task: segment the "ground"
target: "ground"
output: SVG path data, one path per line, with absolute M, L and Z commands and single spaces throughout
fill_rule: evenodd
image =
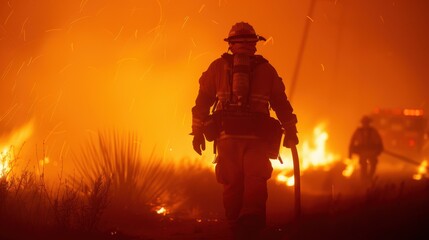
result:
M 341 174 L 343 166 L 339 165 L 327 171 L 306 171 L 302 177 L 302 213 L 299 219 L 294 219 L 294 195 L 293 188 L 288 188 L 272 180 L 269 183 L 269 199 L 267 203 L 268 226 L 263 233 L 263 239 L 269 240 L 316 239 L 421 239 L 428 234 L 426 228 L 429 223 L 429 180 L 424 178 L 418 181 L 411 179 L 416 167 L 396 162 L 386 161 L 380 163 L 376 178 L 370 182 L 363 183 L 356 174 L 349 178 L 344 178 Z M 193 218 L 170 215 L 161 216 L 149 222 L 137 214 L 124 223 L 116 227 L 104 228 L 92 233 L 87 233 L 67 231 L 45 231 L 31 226 L 26 228 L 14 229 L 13 223 L 0 225 L 0 239 L 4 240 L 33 239 L 62 239 L 66 240 L 79 239 L 105 239 L 126 240 L 130 239 L 153 240 L 232 240 L 227 224 L 223 219 L 220 198 L 219 203 L 217 210 L 200 218 Z

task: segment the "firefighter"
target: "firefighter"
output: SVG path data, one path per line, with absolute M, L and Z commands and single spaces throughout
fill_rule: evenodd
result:
M 281 135 L 284 134 L 283 146 L 290 148 L 298 144 L 296 124 L 297 118 L 285 93 L 285 87 L 275 68 L 262 56 L 255 54 L 257 42 L 266 39 L 256 34 L 252 26 L 245 22 L 239 22 L 233 25 L 224 41 L 228 42 L 228 51 L 219 58 L 213 61 L 199 79 L 199 91 L 192 112 L 192 122 L 193 148 L 200 156 L 205 148 L 205 136 L 209 141 L 214 140 L 216 156 L 216 180 L 223 185 L 223 203 L 226 217 L 236 239 L 259 239 L 260 233 L 266 225 L 267 180 L 270 179 L 273 170 L 270 160 L 276 154 L 271 154 L 270 149 L 279 149 L 281 145 Z M 278 128 L 270 115 L 270 108 L 276 112 Z M 273 144 L 267 137 L 277 136 Z M 280 128 L 280 139 L 276 133 Z
M 369 116 L 364 116 L 361 120 L 362 126 L 358 127 L 355 131 L 352 137 L 349 147 L 349 158 L 351 158 L 353 154 L 359 155 L 359 161 L 361 174 L 361 178 L 366 181 L 372 179 L 375 173 L 378 161 L 378 157 L 384 149 L 382 140 L 380 135 L 376 129 L 370 125 L 372 120 Z

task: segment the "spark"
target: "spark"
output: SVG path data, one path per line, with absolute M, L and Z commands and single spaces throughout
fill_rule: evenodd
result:
M 29 17 L 27 17 L 24 21 L 22 25 L 20 34 L 24 35 L 23 36 L 24 41 L 26 41 L 26 33 L 25 28 L 24 30 L 26 24 L 28 21 Z
M 95 15 L 97 18 L 106 8 L 106 6 L 105 6 L 101 8 L 100 8 Z
M 201 13 L 205 7 L 205 4 L 203 4 L 200 8 L 198 12 L 199 13 Z
M 142 80 L 146 77 L 146 76 L 151 70 L 153 66 L 153 64 L 149 66 L 139 79 Z
M 78 18 L 71 22 L 70 25 L 73 25 L 78 22 L 86 19 L 90 17 L 88 16 L 84 16 L 79 18 Z
M 78 22 L 82 21 L 90 17 L 91 16 L 84 16 L 79 18 L 78 18 L 70 23 L 69 26 L 68 32 L 70 32 L 74 24 Z
M 24 21 L 21 27 L 21 32 L 24 31 L 25 26 L 28 21 L 29 17 L 27 17 Z
M 62 31 L 64 29 L 58 28 L 53 28 L 55 29 L 51 29 L 45 30 L 46 34 L 48 32 L 58 31 Z
M 14 81 L 11 91 L 14 92 L 16 87 L 17 80 L 15 77 Z
M 51 118 L 50 116 L 50 121 L 52 121 L 52 119 L 56 110 L 58 106 L 63 93 L 64 92 L 60 91 L 59 95 L 56 102 L 55 101 L 54 107 L 52 111 Z
M 218 25 L 219 23 L 216 21 L 212 19 L 211 22 L 213 22 L 213 23 Z
M 157 25 L 157 26 L 153 28 L 146 32 L 148 34 L 149 34 L 157 30 L 161 27 L 161 25 Z
M 32 95 L 32 93 L 33 93 L 36 86 L 37 82 L 34 82 L 32 89 L 30 91 L 30 95 Z
M 119 65 L 125 62 L 130 61 L 138 61 L 138 58 L 123 58 L 117 61 L 118 66 Z
M 189 19 L 189 16 L 186 16 L 184 20 L 184 24 L 183 22 L 181 29 L 182 29 L 186 26 L 185 25 Z
M 380 15 L 379 17 L 382 23 L 384 24 L 385 22 L 384 17 Z
M 12 10 L 7 17 L 4 22 L 3 25 L 6 25 L 10 17 L 11 17 L 14 12 L 14 10 Z
M 163 27 L 163 25 L 158 25 L 158 26 L 148 32 L 148 33 L 154 31 L 156 31 L 156 33 L 153 39 L 149 45 L 148 49 L 151 50 L 154 46 L 157 40 L 160 38 L 162 30 L 161 27 Z
M 138 39 L 138 29 L 136 29 L 134 33 L 135 40 L 136 39 Z
M 74 45 L 73 41 L 70 45 L 72 53 L 74 50 Z
M 18 104 L 15 104 L 7 110 L 3 115 L 3 116 L 0 117 L 0 122 L 16 108 Z
M 305 16 L 312 22 L 314 22 L 314 20 L 309 16 Z
M 13 122 L 13 118 L 14 120 L 16 113 L 17 115 L 18 110 L 13 112 L 12 113 L 10 117 L 7 121 L 6 124 L 9 124 L 12 120 Z M 17 104 L 18 107 L 17 108 L 23 107 L 21 106 L 24 104 Z
M 274 41 L 272 36 L 270 36 L 263 44 L 264 46 L 268 44 L 269 42 L 273 42 L 271 43 L 274 44 Z
M 191 38 L 191 41 L 194 47 L 198 47 L 197 46 L 193 38 Z
M 83 9 L 88 1 L 89 0 L 82 0 L 80 4 L 80 8 L 79 12 L 82 12 Z
M 119 37 L 124 27 L 123 25 L 122 25 L 119 31 L 114 39 L 116 41 Z
M 45 142 L 47 142 L 50 137 L 56 130 L 59 126 L 63 124 L 63 122 L 60 122 L 56 124 L 50 132 L 49 132 L 45 138 Z
M 32 63 L 36 61 L 43 56 L 44 56 L 44 54 L 40 54 L 42 55 L 39 55 L 33 58 L 34 57 L 31 57 L 29 63 L 28 62 L 27 66 L 31 65 L 29 64 Z
M 325 69 L 324 64 L 320 64 L 323 72 L 324 70 L 325 72 Z
M 158 23 L 160 25 L 162 21 L 163 17 L 163 9 L 161 4 L 159 0 L 157 0 L 158 5 L 160 10 L 160 15 Z
M 189 51 L 189 52 L 187 64 L 189 65 L 189 64 L 191 60 L 192 54 L 192 50 Z
M 1 82 L 3 82 L 3 81 L 8 74 L 10 70 L 13 63 L 13 60 L 11 61 L 10 62 L 4 71 L 1 78 Z
M 60 70 L 59 73 L 61 74 L 69 68 L 72 64 L 69 64 L 67 65 Z

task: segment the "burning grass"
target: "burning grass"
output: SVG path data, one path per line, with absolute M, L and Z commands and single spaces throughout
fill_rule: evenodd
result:
M 78 151 L 74 153 L 72 158 L 76 166 L 74 173 L 66 173 L 60 172 L 57 179 L 49 179 L 45 177 L 44 167 L 31 170 L 27 167 L 21 170 L 17 169 L 8 170 L 0 179 L 0 231 L 5 237 L 19 239 L 24 232 L 45 234 L 50 233 L 83 233 L 87 234 L 98 232 L 116 234 L 127 229 L 137 227 L 150 230 L 154 225 L 174 222 L 178 219 L 191 218 L 195 219 L 207 217 L 205 211 L 209 208 L 209 214 L 212 218 L 217 206 L 213 199 L 219 199 L 220 193 L 211 171 L 200 164 L 185 159 L 178 164 L 156 156 L 155 149 L 149 157 L 143 158 L 140 152 L 140 139 L 134 133 L 121 133 L 117 131 L 106 132 L 100 132 L 93 138 L 84 143 Z M 19 162 L 19 158 L 9 156 L 7 162 L 9 167 Z M 32 165 L 28 161 L 27 166 Z
M 46 179 L 45 168 L 31 167 L 31 161 L 25 162 L 13 151 L 8 151 L 7 164 L 8 168 L 0 178 L 0 239 L 23 239 L 33 235 L 45 239 L 56 239 L 71 236 L 93 239 L 105 239 L 109 236 L 118 239 L 126 239 L 128 235 L 139 236 L 155 239 L 163 234 L 166 239 L 174 239 L 175 235 L 189 239 L 200 237 L 220 236 L 223 214 L 221 199 L 221 187 L 215 180 L 212 169 L 208 168 L 203 162 L 187 159 L 173 161 L 157 156 L 154 149 L 151 155 L 144 158 L 140 152 L 142 142 L 136 134 L 112 130 L 98 133 L 82 144 L 81 148 L 75 151 L 72 158 L 76 165 L 75 171 L 71 173 L 60 172 L 56 179 Z M 406 228 L 414 229 L 429 220 L 424 214 L 429 213 L 426 203 L 429 198 L 427 191 L 429 185 L 424 181 L 409 180 L 401 182 L 389 182 L 377 180 L 368 185 L 360 183 L 357 175 L 346 177 L 342 174 L 347 165 L 339 160 L 327 170 L 321 171 L 316 169 L 308 170 L 302 175 L 303 215 L 298 233 L 294 230 L 293 215 L 293 189 L 286 186 L 274 178 L 269 182 L 268 218 L 270 226 L 278 226 L 266 235 L 271 239 L 295 239 L 299 233 L 301 239 L 320 238 L 346 238 L 348 232 L 359 230 L 365 232 L 358 236 L 373 240 L 371 234 L 377 221 L 386 222 L 391 228 L 398 229 L 403 223 Z M 6 166 L 6 156 L 1 162 Z M 16 168 L 17 165 L 24 165 L 23 169 Z M 387 226 L 384 231 L 390 230 Z

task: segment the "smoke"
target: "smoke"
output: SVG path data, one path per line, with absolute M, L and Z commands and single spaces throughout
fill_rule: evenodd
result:
M 1 135 L 8 136 L 16 129 L 34 119 L 34 133 L 26 146 L 34 156 L 34 145 L 44 146 L 47 155 L 58 159 L 59 155 L 75 148 L 89 135 L 106 128 L 116 128 L 138 132 L 143 140 L 144 152 L 150 152 L 155 145 L 159 152 L 167 157 L 195 157 L 190 142 L 191 109 L 198 90 L 198 78 L 211 62 L 228 49 L 223 39 L 235 22 L 246 21 L 253 25 L 258 33 L 270 40 L 258 45 L 258 53 L 263 54 L 275 67 L 289 89 L 306 20 L 312 21 L 292 102 L 299 119 L 298 127 L 301 138 L 311 136 L 312 130 L 319 122 L 327 122 L 332 146 L 336 152 L 344 153 L 350 136 L 362 116 L 377 107 L 407 107 L 428 109 L 426 59 L 429 54 L 423 47 L 429 41 L 425 25 L 428 19 L 424 12 L 425 1 L 316 1 L 313 17 L 306 17 L 310 1 L 207 1 L 172 1 L 164 0 L 131 1 L 100 1 L 38 1 L 23 0 L 19 1 L 1 1 L 0 6 L 0 119 Z

